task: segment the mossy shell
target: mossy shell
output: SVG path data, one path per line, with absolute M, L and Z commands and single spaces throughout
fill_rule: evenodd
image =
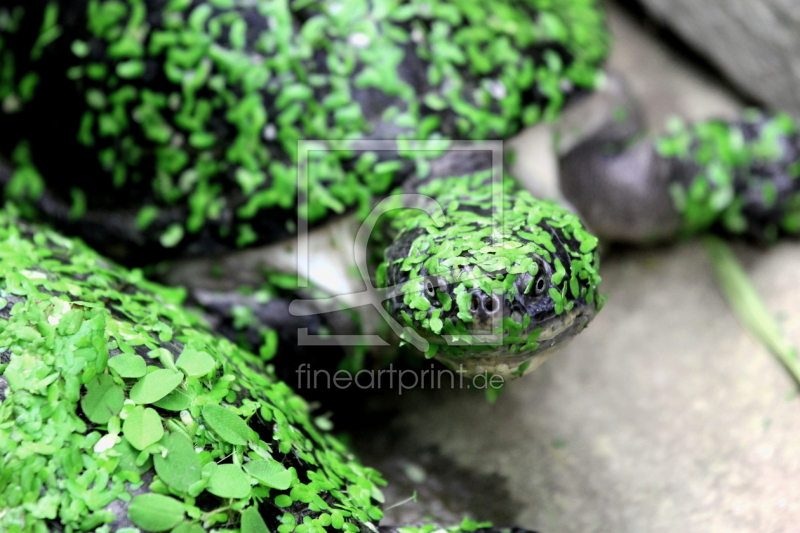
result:
M 424 174 L 428 154 L 400 144 L 406 139 L 502 139 L 527 125 L 556 118 L 570 95 L 594 88 L 608 41 L 595 0 L 464 0 L 457 2 L 402 0 L 320 2 L 269 0 L 254 2 L 227 0 L 194 1 L 84 0 L 72 3 L 12 1 L 0 8 L 0 117 L 0 149 L 18 169 L 8 195 L 20 201 L 40 199 L 45 192 L 62 207 L 46 212 L 104 253 L 142 264 L 169 253 L 206 252 L 267 242 L 295 231 L 299 216 L 312 223 L 354 207 L 367 208 L 373 198 L 413 174 Z M 398 139 L 398 150 L 354 152 L 347 140 Z M 308 172 L 298 176 L 297 164 Z
M 183 290 L 166 288 L 142 279 L 141 272 L 117 267 L 80 242 L 25 224 L 6 212 L 0 213 L 0 463 L 0 530 L 7 532 L 47 532 L 49 522 L 60 523 L 64 531 L 107 531 L 131 525 L 147 531 L 201 531 L 212 528 L 246 532 L 258 531 L 299 532 L 368 531 L 382 517 L 379 473 L 361 465 L 331 434 L 316 427 L 306 404 L 257 357 L 212 334 L 201 318 L 181 306 Z

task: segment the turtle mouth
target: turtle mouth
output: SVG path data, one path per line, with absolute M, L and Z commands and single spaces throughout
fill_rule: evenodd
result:
M 513 340 L 507 332 L 491 331 L 487 329 L 481 330 L 485 325 L 478 323 L 473 324 L 469 337 L 443 335 L 429 341 L 443 343 L 435 357 L 450 368 L 470 376 L 487 373 L 497 375 L 509 379 L 521 376 L 537 368 L 549 357 L 565 346 L 592 321 L 596 313 L 595 304 L 576 303 L 570 311 L 566 311 L 559 315 L 554 314 L 543 322 L 531 323 L 522 334 L 535 338 L 520 348 Z

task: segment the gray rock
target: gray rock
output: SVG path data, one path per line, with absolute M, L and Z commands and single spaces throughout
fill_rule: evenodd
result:
M 639 0 L 654 16 L 665 23 L 719 67 L 727 77 L 747 92 L 772 107 L 800 115 L 800 3 L 794 0 Z

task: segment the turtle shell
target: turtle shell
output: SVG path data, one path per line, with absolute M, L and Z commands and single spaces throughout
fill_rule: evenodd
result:
M 30 1 L 12 0 L 0 8 L 0 151 L 16 169 L 5 194 L 82 237 L 104 253 L 129 263 L 144 264 L 169 256 L 204 253 L 271 242 L 293 233 L 299 224 L 318 223 L 333 214 L 362 206 L 411 176 L 425 177 L 431 152 L 415 151 L 408 140 L 449 139 L 502 139 L 533 123 L 555 118 L 569 96 L 596 85 L 598 65 L 607 51 L 606 33 L 594 1 L 488 0 L 441 1 L 115 0 Z M 345 140 L 398 140 L 383 149 L 355 148 Z

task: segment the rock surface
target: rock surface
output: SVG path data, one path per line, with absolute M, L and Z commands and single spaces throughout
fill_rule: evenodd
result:
M 743 329 L 721 296 L 701 242 L 696 241 L 652 250 L 609 250 L 602 266 L 603 290 L 610 295 L 606 308 L 583 334 L 535 373 L 509 384 L 494 406 L 473 390 L 415 390 L 389 400 L 398 411 L 388 435 L 356 439 L 357 449 L 388 476 L 387 504 L 407 498 L 415 487 L 424 487 L 420 504 L 407 503 L 390 510 L 384 523 L 432 518 L 448 524 L 462 513 L 550 533 L 794 532 L 800 522 L 800 402 L 795 385 L 774 358 Z M 671 113 L 697 120 L 711 116 L 734 117 L 741 104 L 654 42 L 615 10 L 609 20 L 617 40 L 610 66 L 623 72 L 644 104 L 648 121 L 657 129 Z M 800 244 L 786 243 L 768 250 L 735 248 L 770 309 L 779 317 L 790 341 L 800 347 Z M 546 173 L 548 155 L 540 165 L 534 157 L 523 167 Z M 387 463 L 386 457 L 399 450 L 401 457 Z
M 657 18 L 662 21 L 713 62 L 733 81 L 747 92 L 775 109 L 784 109 L 800 117 L 800 6 L 796 0 L 638 0 Z

